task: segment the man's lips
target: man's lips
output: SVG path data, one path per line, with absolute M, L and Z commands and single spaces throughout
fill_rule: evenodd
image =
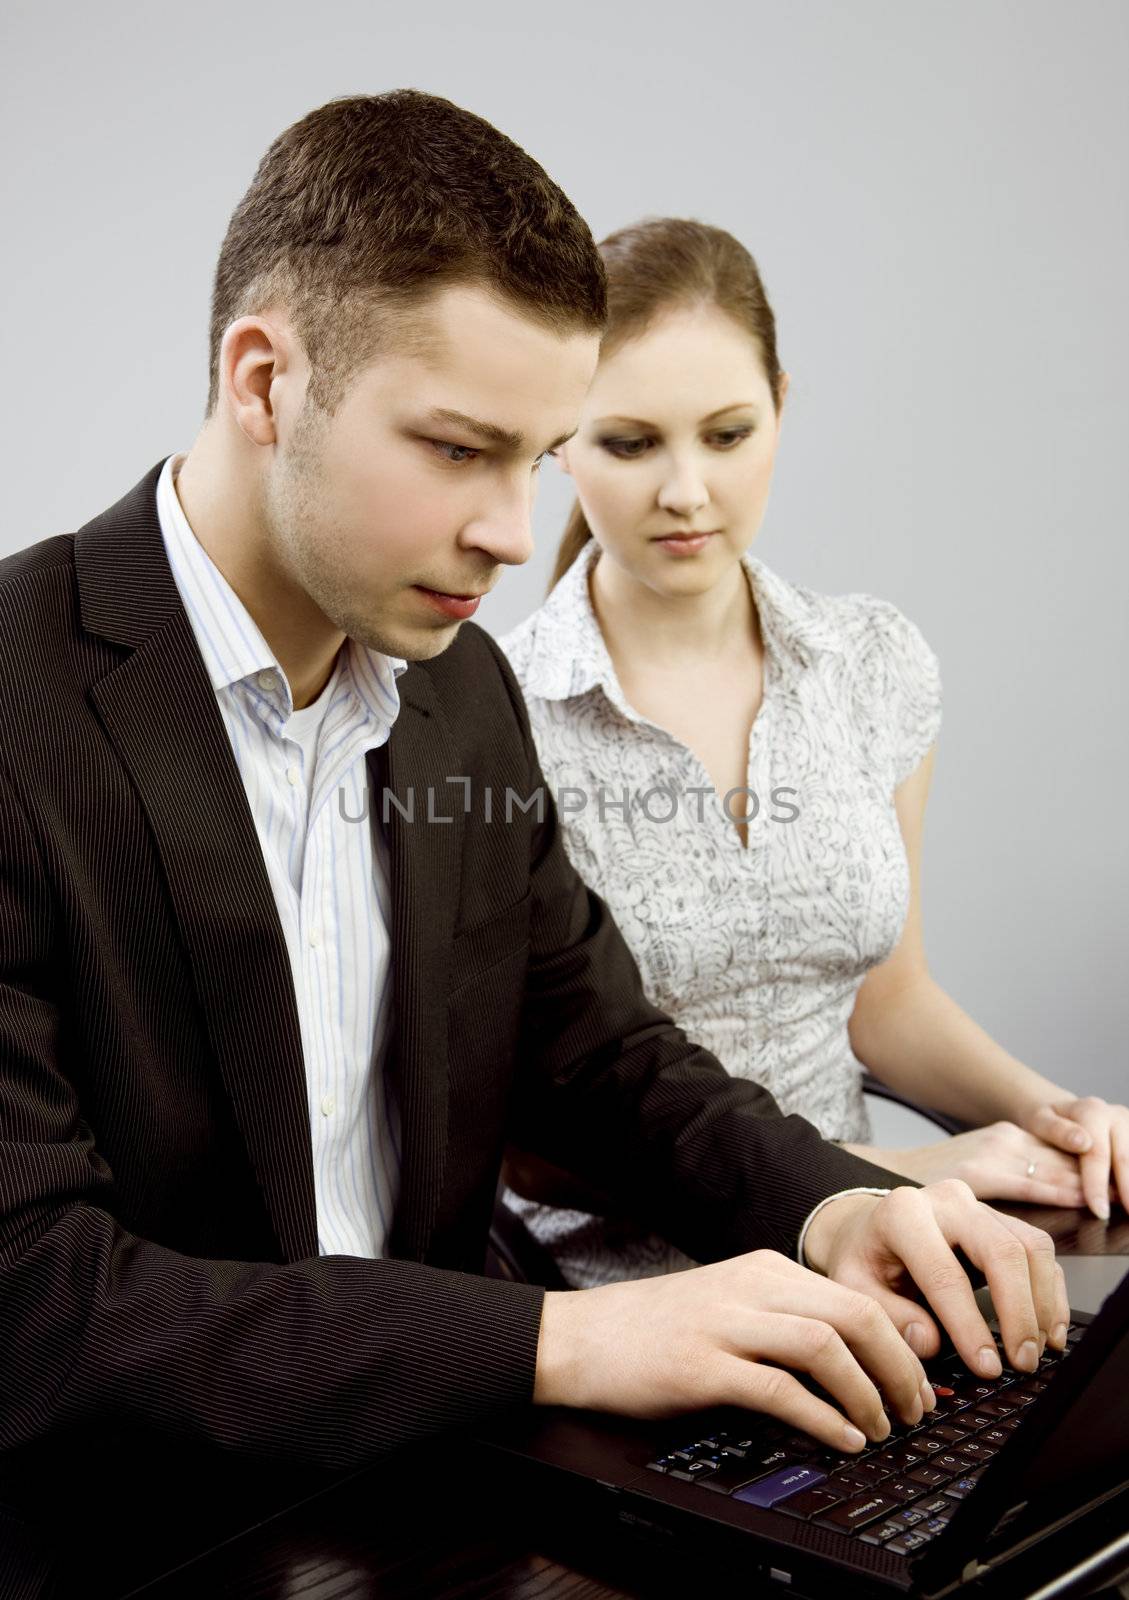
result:
M 452 594 L 417 585 L 416 590 L 436 609 L 449 618 L 460 620 L 464 620 L 472 616 L 477 609 L 485 591 L 464 595 Z

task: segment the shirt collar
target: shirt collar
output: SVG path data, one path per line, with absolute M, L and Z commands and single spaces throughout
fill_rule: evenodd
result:
M 523 683 L 525 694 L 548 700 L 566 700 L 599 685 L 614 701 L 619 699 L 617 678 L 591 602 L 588 579 L 600 547 L 591 539 L 540 608 Z M 841 653 L 842 645 L 824 613 L 826 600 L 812 591 L 784 580 L 747 551 L 742 559 L 757 610 L 765 646 L 780 670 L 804 669 L 822 655 Z
M 186 456 L 182 453 L 166 459 L 156 486 L 157 513 L 170 566 L 199 646 L 210 680 L 216 693 L 247 681 L 256 694 L 281 694 L 283 716 L 288 717 L 293 708 L 288 681 L 274 653 L 248 611 L 190 528 L 175 488 L 175 478 Z M 351 683 L 369 716 L 382 725 L 391 725 L 400 707 L 395 681 L 406 668 L 407 662 L 360 645 L 355 639 L 346 640 Z M 274 678 L 273 689 L 267 689 L 262 673 Z

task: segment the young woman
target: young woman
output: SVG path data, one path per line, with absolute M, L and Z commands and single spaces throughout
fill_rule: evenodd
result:
M 616 232 L 601 245 L 610 278 L 610 323 L 577 435 L 555 453 L 578 490 L 546 604 L 502 641 L 524 690 L 547 782 L 557 796 L 568 851 L 584 878 L 609 904 L 639 964 L 649 996 L 736 1074 L 763 1082 L 781 1105 L 889 1168 L 924 1181 L 959 1175 L 982 1197 L 1082 1206 L 1108 1217 L 1110 1185 L 1129 1201 L 1129 1110 L 1066 1090 L 1007 1054 L 931 978 L 923 952 L 920 871 L 922 825 L 942 704 L 937 661 L 918 629 L 891 604 L 864 594 L 829 597 L 790 583 L 749 554 L 768 499 L 788 378 L 778 363 L 774 318 L 753 259 L 730 234 L 693 221 L 659 218 Z M 563 1177 L 516 1159 L 507 1198 L 577 1286 L 689 1265 L 677 1251 L 579 1196 Z M 864 1067 L 893 1088 L 973 1125 L 973 1131 L 911 1151 L 873 1148 L 860 1084 Z

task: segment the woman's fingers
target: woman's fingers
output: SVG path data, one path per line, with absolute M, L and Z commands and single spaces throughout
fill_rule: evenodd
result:
M 1110 1133 L 1110 1106 L 1095 1096 L 1074 1101 L 1070 1108 L 1071 1114 L 1090 1136 L 1090 1147 L 1078 1157 L 1081 1181 L 1086 1203 L 1095 1216 L 1103 1220 L 1109 1218 L 1109 1193 L 1111 1162 Z
M 1048 1143 L 1077 1156 L 1090 1147 L 1090 1137 L 1086 1129 L 1073 1119 L 1062 1114 L 1061 1110 L 1050 1104 L 1046 1104 L 1037 1109 L 1026 1122 L 1029 1131 Z
M 1011 1199 L 1035 1205 L 1073 1208 L 1077 1209 L 1084 1205 L 1085 1199 L 1079 1174 L 1075 1172 L 1064 1177 L 1053 1174 L 1044 1176 L 1037 1161 L 1034 1175 L 1030 1175 L 1026 1167 L 1023 1172 L 1016 1175 L 1010 1184 L 1001 1189 L 997 1197 Z
M 1121 1106 L 1113 1108 L 1116 1114 L 1111 1127 L 1111 1143 L 1112 1173 L 1116 1192 L 1123 1207 L 1129 1210 L 1129 1110 Z

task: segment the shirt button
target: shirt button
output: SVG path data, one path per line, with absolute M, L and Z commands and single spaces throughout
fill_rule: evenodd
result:
M 308 933 L 308 942 L 310 947 L 316 949 L 320 943 L 320 930 L 314 929 Z
M 286 772 L 287 781 L 292 786 L 297 786 L 300 781 L 300 773 L 298 768 L 294 766 L 290 766 Z
M 266 691 L 274 687 L 274 674 L 270 671 L 263 670 L 256 674 L 256 680 L 260 687 Z
M 320 1107 L 322 1114 L 328 1117 L 332 1115 L 336 1108 L 336 1104 L 335 1097 L 331 1094 L 327 1094 L 322 1098 Z

